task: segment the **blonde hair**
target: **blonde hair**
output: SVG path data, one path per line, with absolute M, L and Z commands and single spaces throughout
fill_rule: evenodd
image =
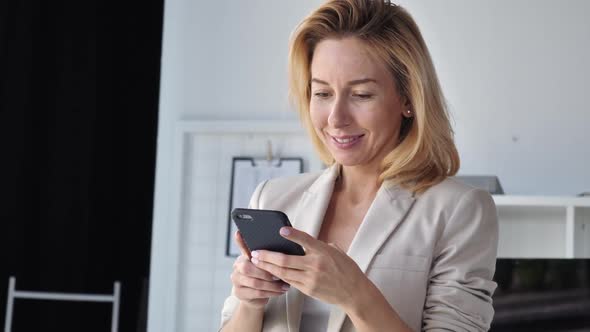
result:
M 324 39 L 354 37 L 362 41 L 370 52 L 383 61 L 389 69 L 396 84 L 400 96 L 406 98 L 413 112 L 413 118 L 403 118 L 400 130 L 399 143 L 382 161 L 381 181 L 390 180 L 416 193 L 421 193 L 430 187 L 457 173 L 460 165 L 459 156 L 453 139 L 453 135 L 446 104 L 430 55 L 418 27 L 410 15 L 405 9 L 386 0 L 331 0 L 322 5 L 301 22 L 292 35 L 289 54 L 289 93 L 299 112 L 301 120 L 311 136 L 312 141 L 322 161 L 328 165 L 335 163 L 333 158 L 313 129 L 309 112 L 311 72 L 310 68 L 314 50 L 317 44 Z

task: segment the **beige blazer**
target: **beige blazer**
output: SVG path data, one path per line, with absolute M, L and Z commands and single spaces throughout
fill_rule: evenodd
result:
M 449 178 L 418 196 L 386 181 L 379 190 L 347 252 L 378 288 L 403 320 L 415 331 L 486 331 L 489 327 L 494 313 L 491 297 L 497 285 L 492 280 L 495 269 L 498 237 L 497 213 L 493 200 L 487 192 L 471 187 Z M 305 174 L 293 177 L 273 179 L 260 184 L 253 195 L 250 204 L 250 208 L 281 210 L 287 214 L 294 227 L 317 237 L 340 169 L 337 164 L 322 172 Z M 293 287 L 283 295 L 271 299 L 265 309 L 263 332 L 295 332 L 299 330 L 304 294 Z M 355 331 L 354 327 L 343 311 L 334 305 L 329 317 L 327 332 Z M 231 294 L 226 300 L 222 312 L 222 326 L 229 320 L 240 300 Z

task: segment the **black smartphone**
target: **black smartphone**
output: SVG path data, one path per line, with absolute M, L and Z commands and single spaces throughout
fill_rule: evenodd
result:
M 256 250 L 266 250 L 284 253 L 291 255 L 305 255 L 303 248 L 298 244 L 283 237 L 279 234 L 280 228 L 286 226 L 292 227 L 286 214 L 281 211 L 237 208 L 232 211 L 231 216 L 250 252 Z

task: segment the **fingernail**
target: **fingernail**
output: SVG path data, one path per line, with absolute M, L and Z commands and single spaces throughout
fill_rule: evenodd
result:
M 256 258 L 252 258 L 251 261 L 253 264 L 257 265 L 259 262 L 260 261 Z
M 252 257 L 258 257 L 259 253 L 256 251 L 252 251 L 251 254 Z
M 281 288 L 285 291 L 288 291 L 290 289 L 290 285 L 286 284 L 284 286 L 283 284 Z
M 280 229 L 280 234 L 284 236 L 286 236 L 290 235 L 291 232 L 289 228 L 285 227 L 284 227 Z
M 272 280 L 278 281 L 279 280 L 281 279 L 275 276 L 272 276 Z

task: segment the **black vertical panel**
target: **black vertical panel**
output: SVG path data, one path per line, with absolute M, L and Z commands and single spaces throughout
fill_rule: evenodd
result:
M 17 289 L 99 293 L 112 292 L 113 280 L 121 280 L 123 289 L 120 316 L 120 331 L 145 331 L 146 285 L 148 281 L 153 197 L 163 1 L 0 1 L 0 314 L 3 323 L 8 276 L 17 276 Z M 104 304 L 40 302 L 16 300 L 13 331 L 109 331 L 111 307 Z

